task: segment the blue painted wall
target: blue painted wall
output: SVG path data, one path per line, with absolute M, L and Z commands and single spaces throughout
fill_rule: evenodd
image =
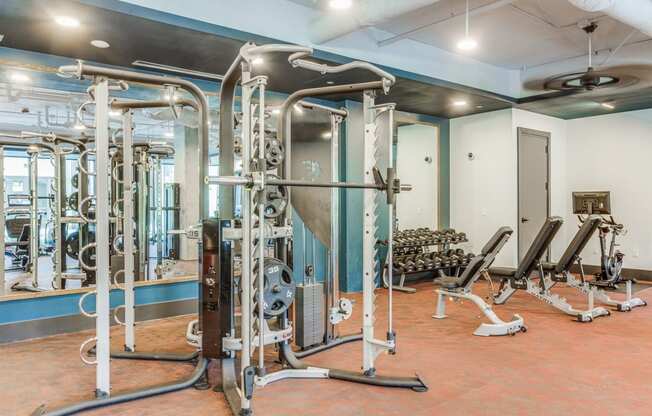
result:
M 74 315 L 79 315 L 78 301 L 83 294 L 64 294 L 58 295 L 0 302 L 0 325 L 9 323 Z M 135 302 L 136 306 L 192 299 L 196 299 L 198 295 L 198 284 L 195 280 L 175 283 L 135 287 Z M 124 304 L 124 292 L 119 290 L 112 290 L 110 297 L 111 309 Z M 84 303 L 85 310 L 92 313 L 95 309 L 95 296 L 88 296 Z

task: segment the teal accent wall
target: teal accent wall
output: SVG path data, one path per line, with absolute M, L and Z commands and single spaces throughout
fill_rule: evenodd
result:
M 83 293 L 77 293 L 71 294 L 62 292 L 58 295 L 4 301 L 0 302 L 0 325 L 25 321 L 75 315 L 79 314 L 78 302 Z M 176 283 L 141 286 L 135 287 L 135 306 L 192 299 L 197 299 L 198 293 L 198 281 L 185 281 Z M 110 294 L 110 305 L 112 309 L 124 303 L 124 292 L 120 290 L 112 290 Z M 95 311 L 95 296 L 88 296 L 83 305 L 86 311 L 91 313 Z
M 343 291 L 350 292 L 362 291 L 362 222 L 363 192 L 359 190 L 345 190 L 343 198 L 341 213 L 342 222 L 341 226 L 340 275 L 340 286 Z M 347 181 L 358 182 L 363 181 L 363 145 L 362 134 L 363 130 L 362 109 L 362 103 L 346 100 L 345 105 L 349 113 L 344 134 L 341 141 L 340 149 L 341 153 L 342 179 Z M 439 128 L 440 201 L 439 206 L 439 223 L 441 228 L 447 228 L 450 223 L 450 135 L 448 119 L 422 115 L 401 113 L 414 122 L 432 124 Z M 378 239 L 383 240 L 387 238 L 389 225 L 387 205 L 383 203 L 384 195 L 379 194 L 379 220 Z M 384 261 L 386 251 L 380 248 L 377 274 Z M 401 118 L 397 114 L 397 121 Z

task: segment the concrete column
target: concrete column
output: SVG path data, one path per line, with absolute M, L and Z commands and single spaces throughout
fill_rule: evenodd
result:
M 197 179 L 200 172 L 200 161 L 197 159 L 199 144 L 198 130 L 196 129 L 179 126 L 175 128 L 175 182 L 180 183 L 180 228 L 185 229 L 198 223 L 200 219 L 197 208 L 200 202 L 199 197 L 200 191 Z M 180 260 L 198 260 L 197 240 L 187 238 L 181 234 L 180 247 Z

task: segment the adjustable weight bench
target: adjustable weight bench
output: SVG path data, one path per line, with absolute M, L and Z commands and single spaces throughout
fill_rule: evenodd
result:
M 626 280 L 626 299 L 622 301 L 612 299 L 604 288 L 599 284 L 600 282 L 586 281 L 580 255 L 583 250 L 602 223 L 602 218 L 598 215 L 591 215 L 585 220 L 566 250 L 562 255 L 558 263 L 543 263 L 543 270 L 549 274 L 552 282 L 562 282 L 588 296 L 589 306 L 590 310 L 593 306 L 594 298 L 604 304 L 615 307 L 619 312 L 630 311 L 635 307 L 644 306 L 648 304 L 639 298 L 632 298 L 631 280 Z M 570 273 L 570 268 L 576 261 L 580 269 L 582 279 L 577 279 L 574 275 Z
M 514 231 L 508 227 L 501 227 L 485 245 L 479 254 L 471 260 L 464 271 L 459 277 L 453 276 L 446 276 L 435 280 L 441 287 L 437 291 L 438 295 L 436 311 L 432 318 L 441 319 L 445 318 L 446 297 L 471 300 L 478 307 L 491 322 L 491 324 L 483 323 L 475 330 L 474 335 L 483 336 L 508 335 L 526 331 L 523 320 L 519 315 L 515 315 L 511 321 L 507 322 L 501 320 L 481 297 L 471 292 L 473 285 L 494 261 L 497 254 L 507 241 Z
M 568 250 L 576 251 L 584 248 L 580 241 L 585 237 L 579 238 L 577 235 L 567 250 L 569 257 L 557 264 L 541 262 L 541 259 L 548 249 L 553 239 L 563 224 L 562 217 L 550 217 L 544 223 L 518 268 L 493 268 L 489 270 L 489 274 L 503 279 L 500 292 L 494 299 L 494 304 L 503 304 L 518 290 L 524 290 L 532 296 L 549 304 L 567 314 L 575 317 L 581 322 L 591 322 L 595 317 L 609 315 L 609 311 L 602 307 L 593 307 L 591 300 L 587 310 L 577 310 L 563 298 L 550 292 L 550 289 L 556 282 L 546 277 L 545 268 L 554 275 L 557 265 L 565 269 L 569 259 L 575 254 Z M 531 276 L 537 270 L 540 278 L 538 282 L 533 281 Z

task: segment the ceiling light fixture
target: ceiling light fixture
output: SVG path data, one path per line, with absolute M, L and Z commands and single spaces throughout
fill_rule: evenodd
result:
M 603 102 L 602 101 L 601 106 L 607 109 L 611 110 L 615 109 L 615 106 L 612 104 L 608 102 Z
M 349 9 L 352 5 L 352 0 L 330 0 L 329 3 L 329 7 L 332 9 L 338 10 L 342 10 Z
M 31 80 L 29 76 L 23 73 L 19 72 L 15 72 L 10 75 L 10 80 L 15 83 L 26 83 L 30 81 Z
M 100 49 L 105 49 L 110 47 L 110 44 L 107 42 L 103 40 L 98 40 L 100 39 L 96 40 L 93 40 L 89 43 L 93 46 Z
M 465 26 L 465 37 L 459 41 L 457 45 L 458 49 L 466 51 L 475 49 L 477 47 L 477 43 L 474 39 L 469 36 L 469 0 L 467 0 L 466 3 Z
M 73 28 L 79 27 L 80 23 L 78 19 L 68 16 L 56 16 L 54 20 L 59 25 L 64 27 Z
M 468 104 L 467 101 L 463 100 L 457 100 L 452 102 L 455 107 L 463 107 L 467 105 Z

